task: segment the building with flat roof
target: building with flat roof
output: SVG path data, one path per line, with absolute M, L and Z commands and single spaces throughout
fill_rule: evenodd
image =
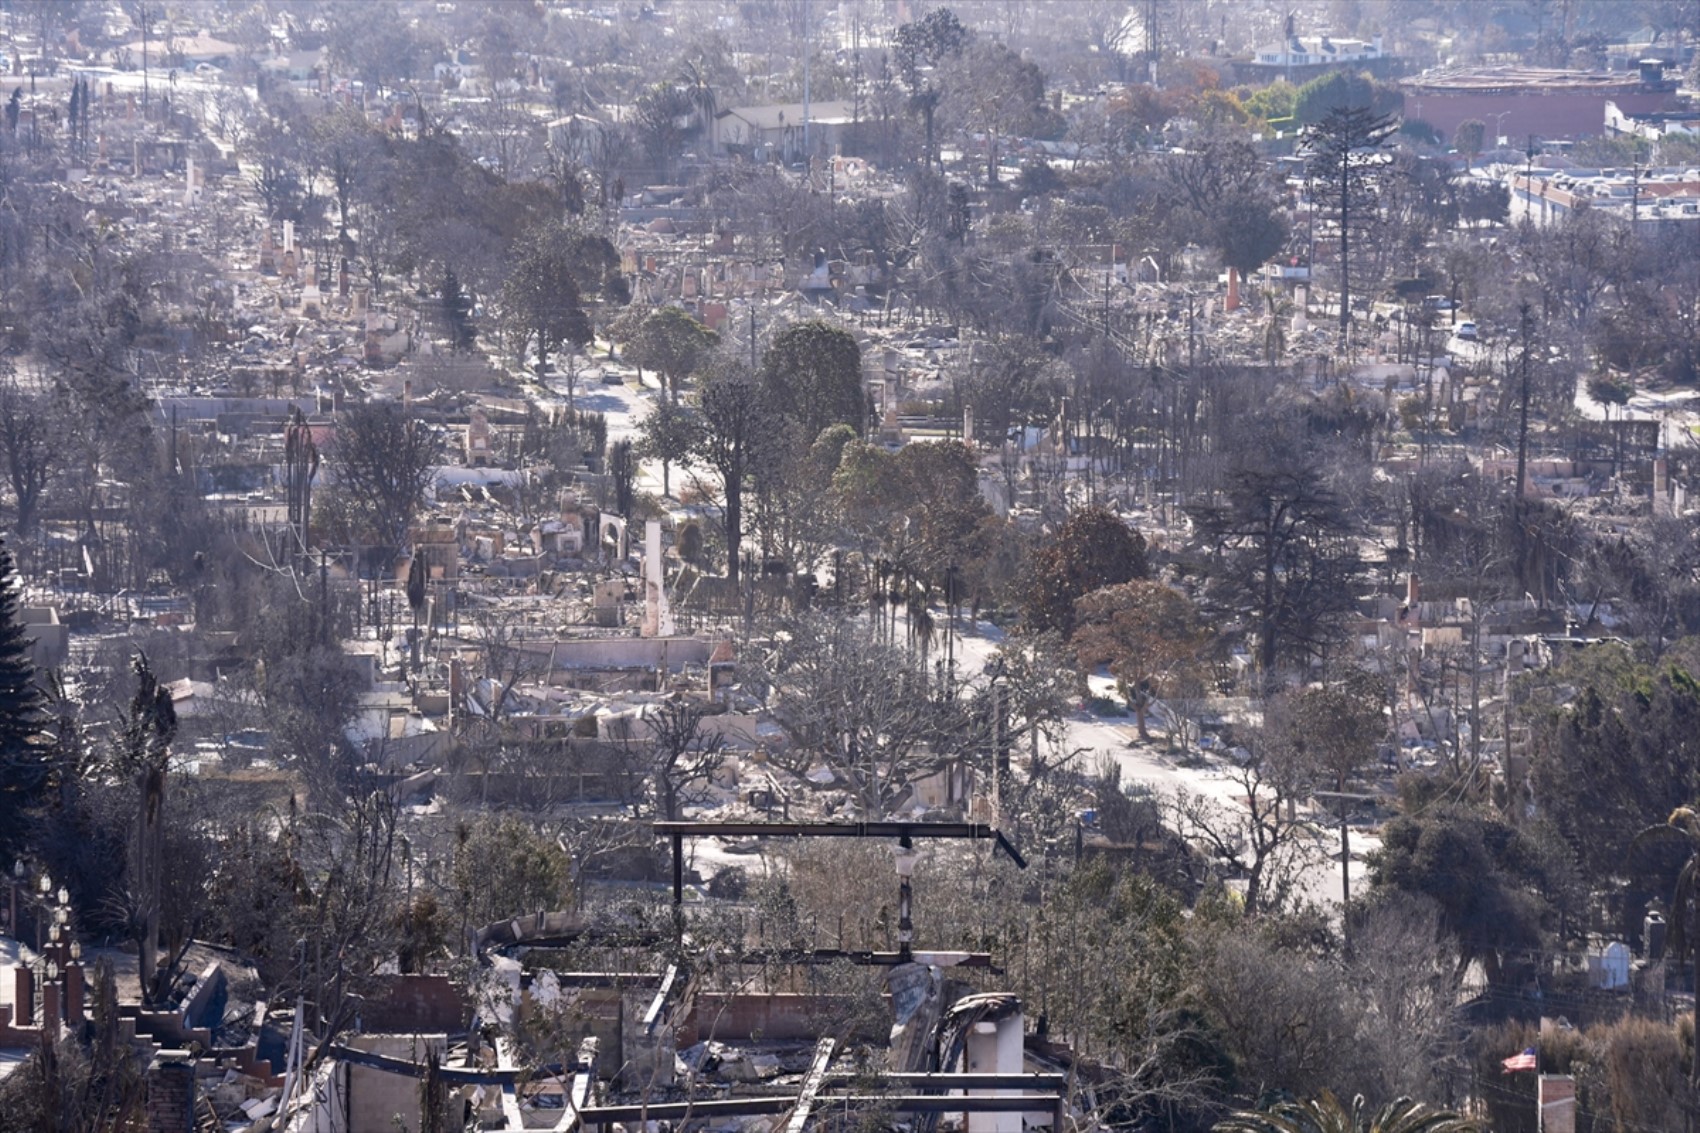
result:
M 1604 128 L 1607 102 L 1614 103 L 1623 114 L 1644 115 L 1675 108 L 1677 83 L 1663 76 L 1664 64 L 1651 60 L 1637 72 L 1621 73 L 1517 67 L 1503 67 L 1423 75 L 1401 82 L 1407 119 L 1422 119 L 1449 138 L 1463 121 L 1480 120 L 1495 135 L 1520 141 L 1531 135 L 1538 138 L 1571 138 L 1600 134 Z
M 1700 231 L 1700 169 L 1660 168 L 1529 170 L 1516 172 L 1510 179 L 1513 218 L 1526 216 L 1536 225 L 1562 221 L 1568 214 L 1583 209 L 1600 209 L 1632 221 L 1637 230 L 1647 235 L 1667 230 L 1690 235 Z

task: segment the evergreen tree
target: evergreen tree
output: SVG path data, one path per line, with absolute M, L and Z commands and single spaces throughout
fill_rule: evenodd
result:
M 457 353 L 468 351 L 476 344 L 477 330 L 472 318 L 474 305 L 452 269 L 447 271 L 439 290 L 445 318 L 451 332 L 453 350 Z
M 866 429 L 870 413 L 862 382 L 860 348 L 851 332 L 839 326 L 818 319 L 793 324 L 777 335 L 763 357 L 761 377 L 772 408 L 798 422 L 803 440 L 811 444 L 826 427 L 843 422 L 861 433 Z
M 1329 109 L 1315 125 L 1307 127 L 1302 142 L 1317 209 L 1336 230 L 1338 242 L 1340 325 L 1343 336 L 1350 328 L 1350 270 L 1354 231 L 1367 238 L 1366 222 L 1373 220 L 1378 198 L 1376 186 L 1386 165 L 1385 151 L 1388 140 L 1398 128 L 1394 119 L 1361 104 Z
M 29 655 L 30 643 L 19 615 L 14 562 L 10 551 L 0 542 L 0 862 L 10 863 L 22 848 L 26 812 L 40 801 L 48 779 L 45 750 L 37 741 L 43 718 L 43 696 L 35 681 L 35 669 Z

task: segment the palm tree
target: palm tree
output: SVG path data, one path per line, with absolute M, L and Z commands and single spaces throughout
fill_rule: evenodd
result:
M 715 117 L 719 108 L 717 98 L 706 67 L 706 60 L 699 56 L 695 59 L 687 59 L 680 64 L 677 76 L 677 83 L 684 95 L 684 102 L 689 108 L 698 137 L 706 143 L 711 137 Z
M 917 651 L 924 668 L 935 637 L 935 622 L 930 609 L 930 590 L 912 577 L 908 580 L 904 595 L 904 602 L 907 626 L 911 649 Z
M 1288 1101 L 1277 1103 L 1268 1110 L 1237 1112 L 1213 1126 L 1213 1133 L 1480 1133 L 1483 1127 L 1480 1122 L 1406 1098 L 1397 1099 L 1371 1114 L 1366 1113 L 1365 1101 L 1360 1094 L 1348 1108 L 1332 1093 L 1326 1090 L 1318 1097 L 1304 1102 Z
M 1696 888 L 1696 874 L 1700 864 L 1700 810 L 1685 806 L 1674 809 L 1665 823 L 1642 829 L 1631 842 L 1631 853 L 1657 842 L 1674 843 L 1687 849 L 1687 858 L 1676 878 L 1668 920 L 1668 949 L 1680 962 L 1684 954 L 1700 968 L 1700 936 L 1693 943 L 1686 940 L 1686 928 L 1690 917 L 1700 905 L 1700 894 Z M 1696 1043 L 1691 1070 L 1691 1082 L 1700 1086 L 1700 1043 Z M 1696 997 L 1695 1010 L 1696 1033 L 1700 1035 L 1700 997 Z
M 876 641 L 883 635 L 886 622 L 885 615 L 887 597 L 886 580 L 891 568 L 886 559 L 880 557 L 873 562 L 871 570 L 872 577 L 869 581 L 869 601 L 870 615 L 875 631 Z

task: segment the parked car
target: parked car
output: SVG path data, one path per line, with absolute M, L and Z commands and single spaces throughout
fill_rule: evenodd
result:
M 1479 338 L 1477 324 L 1472 321 L 1465 321 L 1458 324 L 1454 333 L 1457 338 L 1466 341 L 1475 341 Z

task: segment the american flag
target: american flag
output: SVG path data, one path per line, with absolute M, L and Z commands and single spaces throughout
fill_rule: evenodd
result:
M 1520 1071 L 1533 1071 L 1537 1069 L 1537 1053 L 1535 1047 L 1529 1047 L 1519 1054 L 1510 1057 L 1502 1061 L 1503 1072 L 1508 1074 Z

